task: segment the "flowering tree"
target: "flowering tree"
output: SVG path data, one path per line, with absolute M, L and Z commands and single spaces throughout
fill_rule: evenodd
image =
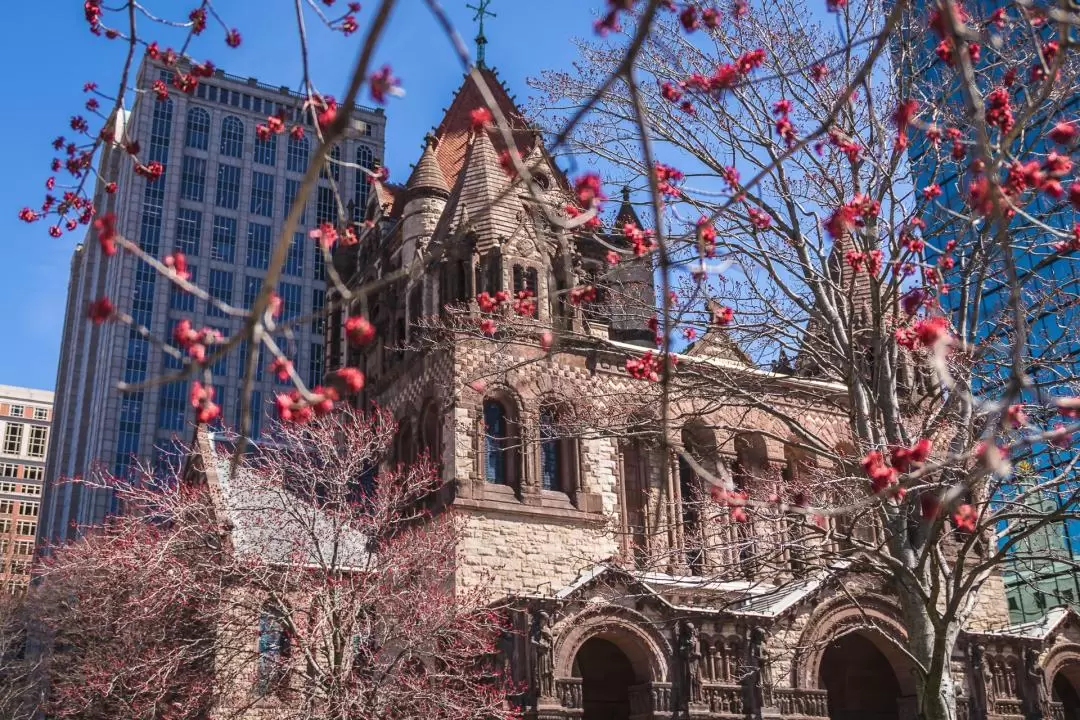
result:
M 1078 134 L 1072 104 L 1078 86 L 1075 61 L 1065 49 L 1077 18 L 1064 10 L 1004 4 L 982 16 L 955 3 L 828 4 L 829 16 L 801 2 L 734 3 L 725 16 L 692 4 L 641 31 L 650 14 L 635 15 L 624 34 L 642 47 L 630 63 L 620 42 L 583 42 L 576 73 L 553 71 L 536 80 L 537 110 L 557 131 L 586 104 L 593 108 L 568 137 L 572 155 L 601 158 L 606 172 L 645 192 L 654 228 L 620 227 L 638 255 L 652 255 L 664 286 L 655 353 L 626 363 L 631 374 L 659 382 L 666 429 L 681 400 L 732 406 L 774 419 L 772 437 L 798 455 L 788 474 L 741 493 L 685 445 L 678 452 L 714 488 L 709 510 L 741 522 L 786 521 L 799 526 L 773 540 L 743 533 L 741 555 L 782 570 L 795 550 L 804 569 L 835 567 L 841 556 L 856 550 L 867 573 L 894 579 L 909 635 L 906 652 L 916 666 L 921 717 L 953 718 L 956 712 L 949 658 L 981 588 L 1007 558 L 1034 557 L 1028 538 L 1075 515 L 1076 486 L 1067 482 L 1076 414 L 1074 348 L 1076 287 L 1067 271 L 1080 237 L 1069 203 L 1080 208 L 1080 183 L 1070 182 Z M 729 357 L 735 341 L 743 364 L 771 366 L 776 374 L 755 384 L 753 375 L 703 363 L 684 368 L 662 361 L 685 338 L 695 355 Z M 850 419 L 840 441 L 799 413 L 809 407 L 831 407 Z M 790 388 L 809 402 L 775 403 L 779 375 L 801 376 L 808 381 Z M 1029 462 L 1024 483 L 1013 475 L 1009 458 Z
M 722 7 L 693 0 L 606 0 L 574 74 L 554 72 L 539 79 L 539 114 L 549 123 L 551 151 L 598 159 L 600 166 L 577 177 L 565 212 L 545 211 L 564 244 L 568 235 L 598 229 L 605 187 L 624 180 L 644 201 L 646 225 L 616 228 L 626 241 L 607 255 L 616 268 L 647 260 L 659 268 L 658 349 L 627 360 L 626 371 L 656 388 L 631 400 L 660 407 L 660 445 L 673 448 L 716 488 L 714 501 L 736 521 L 793 516 L 804 562 L 825 568 L 838 558 L 824 541 L 837 538 L 861 551 L 872 573 L 894 577 L 910 635 L 907 652 L 918 670 L 920 712 L 932 719 L 956 717 L 950 654 L 979 590 L 1009 553 L 1023 553 L 1025 539 L 1072 513 L 1073 489 L 1063 485 L 1078 411 L 1071 357 L 1076 289 L 1064 276 L 1080 243 L 1070 207 L 1080 205 L 1071 162 L 1077 147 L 1075 9 L 1061 5 L 1004 4 L 985 13 L 950 1 L 807 5 L 796 0 L 735 1 Z M 250 308 L 221 308 L 244 317 L 244 328 L 227 340 L 187 324 L 159 343 L 185 363 L 181 376 L 197 376 L 191 399 L 202 423 L 221 415 L 210 368 L 243 341 L 267 346 L 276 371 L 296 386 L 278 398 L 279 413 L 297 439 L 324 426 L 336 401 L 365 384 L 359 369 L 345 368 L 322 387 L 306 388 L 277 342 L 275 287 L 304 204 L 363 87 L 381 104 L 397 87 L 390 68 L 374 69 L 372 55 L 395 1 L 383 0 L 375 6 L 341 104 L 322 93 L 305 69 L 304 88 L 320 142 L 272 256 L 263 289 Z M 54 170 L 70 180 L 63 197 L 20 212 L 27 222 L 47 219 L 52 236 L 92 224 L 102 253 L 131 252 L 187 293 L 218 303 L 187 277 L 185 257 L 153 258 L 115 230 L 113 218 L 95 213 L 88 191 L 116 192 L 115 182 L 91 167 L 95 151 L 110 147 L 151 181 L 163 170 L 112 129 L 135 59 L 143 52 L 176 66 L 175 87 L 155 87 L 155 93 L 190 92 L 213 66 L 184 60 L 148 35 L 160 27 L 133 1 L 113 9 L 89 0 L 84 7 L 91 32 L 130 47 L 115 94 L 88 83 L 90 114 L 70 119 L 76 139 L 57 138 Z M 752 410 L 776 419 L 775 439 L 797 450 L 802 471 L 759 496 L 741 493 L 671 438 L 682 400 Z M 231 548 L 200 548 L 260 591 L 277 588 L 275 611 L 293 646 L 291 668 L 306 668 L 308 702 L 325 702 L 345 683 L 344 633 L 327 645 L 322 620 L 308 626 L 289 607 L 305 555 L 323 547 L 317 543 L 286 562 L 238 569 Z M 350 343 L 384 343 L 365 316 L 368 295 L 439 260 L 418 253 L 411 264 L 358 288 L 329 273 Z M 491 336 L 534 314 L 530 297 L 478 297 L 477 335 Z M 750 368 L 768 363 L 778 372 L 767 377 L 707 364 L 674 366 L 681 338 Z M 295 25 L 306 57 L 305 18 L 349 34 L 358 31 L 357 8 L 332 18 L 318 2 L 296 2 Z M 232 47 L 242 35 L 204 1 L 180 22 L 191 40 L 217 26 Z M 322 252 L 363 241 L 371 225 L 348 223 L 314 232 Z M 512 140 L 509 126 L 480 73 L 472 75 L 488 103 L 472 119 Z M 829 407 L 848 421 L 841 438 L 804 423 L 798 407 Z M 88 308 L 91 322 L 123 322 L 149 336 L 115 300 L 102 296 Z M 556 327 L 538 336 L 542 348 L 594 348 L 597 341 Z M 799 406 L 764 401 L 783 374 L 802 376 Z M 600 312 L 605 279 L 567 289 L 566 300 Z M 510 152 L 501 161 L 526 193 L 541 195 L 523 159 Z M 597 414 L 606 432 L 626 434 L 631 413 Z M 470 59 L 437 2 L 425 4 L 455 41 L 465 67 Z M 261 135 L 303 131 L 274 116 L 258 129 Z M 1020 456 L 1038 470 L 1018 484 L 1009 464 Z M 871 519 L 882 535 L 860 535 L 858 518 Z M 174 652 L 170 677 L 181 678 L 188 668 Z M 249 393 L 243 393 L 241 435 L 247 435 Z M 259 353 L 251 352 L 245 370 L 249 389 Z M 274 476 L 256 461 L 246 477 Z M 109 540 L 129 548 L 122 525 Z M 304 491 L 323 503 L 322 485 Z M 330 713 L 355 712 L 334 700 Z
M 493 658 L 501 631 L 500 614 L 481 603 L 481 591 L 455 594 L 452 578 L 461 523 L 451 512 L 429 517 L 425 508 L 436 502 L 442 484 L 426 461 L 376 474 L 375 467 L 389 448 L 396 428 L 382 412 L 367 416 L 344 411 L 303 424 L 282 425 L 273 444 L 256 447 L 230 477 L 230 458 L 205 437 L 180 474 L 116 486 L 127 510 L 100 531 L 53 552 L 31 597 L 49 649 L 45 656 L 49 694 L 45 710 L 55 718 L 166 718 L 239 717 L 257 709 L 260 717 L 320 719 L 422 717 L 453 718 L 498 718 L 512 715 L 504 701 L 509 690 Z
M 33 717 L 37 706 L 35 697 L 37 664 L 27 651 L 27 635 L 25 602 L 22 595 L 6 595 L 0 598 L 0 713 L 13 720 L 28 720 Z

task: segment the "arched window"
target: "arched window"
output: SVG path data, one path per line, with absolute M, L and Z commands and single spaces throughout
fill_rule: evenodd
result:
M 483 405 L 484 437 L 483 448 L 484 478 L 489 483 L 508 486 L 518 490 L 520 479 L 517 422 L 517 417 L 510 405 L 501 400 L 487 398 Z
M 413 440 L 412 425 L 408 418 L 403 418 L 399 423 L 394 448 L 394 458 L 395 462 L 403 465 L 408 465 L 415 461 L 416 457 L 416 448 Z
M 532 315 L 536 317 L 538 310 L 538 305 L 535 301 L 538 295 L 538 277 L 536 268 L 525 268 L 517 264 L 513 268 L 513 290 L 515 297 L 520 293 L 527 290 L 531 295 L 534 301 Z
M 341 150 L 339 145 L 333 145 L 323 166 L 320 170 L 320 178 L 325 179 L 332 176 L 335 181 L 340 181 L 340 170 Z
M 432 463 L 437 467 L 441 467 L 442 457 L 442 415 L 436 400 L 429 400 L 424 406 L 421 412 L 420 427 L 420 440 L 423 451 L 427 453 Z
M 486 400 L 483 406 L 483 415 L 485 434 L 485 478 L 489 483 L 508 485 L 507 459 L 508 434 L 506 411 L 502 404 L 494 400 Z
M 637 567 L 643 567 L 647 561 L 647 515 L 646 511 L 648 492 L 649 462 L 650 453 L 644 442 L 639 439 L 624 441 L 621 447 L 623 480 L 624 528 Z
M 240 119 L 234 116 L 228 116 L 223 119 L 222 124 L 220 146 L 220 154 L 224 156 L 236 158 L 241 158 L 243 154 L 244 130 L 244 126 Z
M 280 608 L 266 607 L 260 617 L 259 623 L 258 646 L 257 688 L 258 694 L 267 694 L 279 686 L 285 676 L 291 648 L 288 635 L 285 629 Z
M 704 571 L 704 558 L 701 513 L 701 507 L 704 495 L 704 483 L 691 465 L 681 453 L 678 460 L 680 503 L 687 563 L 692 574 L 699 575 Z M 711 431 L 701 423 L 693 423 L 683 428 L 682 435 L 683 450 L 708 472 L 715 475 L 717 454 L 715 439 Z
M 208 150 L 210 130 L 210 115 L 205 109 L 198 107 L 191 107 L 187 113 L 186 132 L 186 146 L 201 150 Z
M 354 198 L 355 203 L 354 210 L 354 223 L 362 220 L 366 212 L 371 186 L 369 177 L 363 170 L 357 169 L 355 175 Z M 371 148 L 364 145 L 358 145 L 356 151 L 356 163 L 359 167 L 370 170 L 374 169 L 374 156 Z
M 563 492 L 573 498 L 577 489 L 578 448 L 576 438 L 568 437 L 565 427 L 560 428 L 561 415 L 555 406 L 546 406 L 541 409 L 539 417 L 540 451 L 540 476 L 542 489 Z
M 735 482 L 738 489 L 743 490 L 749 489 L 752 479 L 756 477 L 762 477 L 768 465 L 768 452 L 764 437 L 761 433 L 751 432 L 743 432 L 734 437 L 734 448 L 736 457 L 734 469 Z
M 298 173 L 302 173 L 306 172 L 309 159 L 309 142 L 306 136 L 298 137 L 290 132 L 287 147 L 287 170 Z

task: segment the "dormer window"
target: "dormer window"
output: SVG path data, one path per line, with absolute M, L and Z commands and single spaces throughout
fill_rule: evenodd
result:
M 534 181 L 541 190 L 546 191 L 550 189 L 551 180 L 547 174 L 542 172 L 536 172 L 531 175 Z

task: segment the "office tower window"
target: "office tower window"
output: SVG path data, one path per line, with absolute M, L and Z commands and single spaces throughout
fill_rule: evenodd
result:
M 269 174 L 253 171 L 250 204 L 250 213 L 267 217 L 273 217 L 274 177 Z
M 198 107 L 191 107 L 187 113 L 186 134 L 186 146 L 200 150 L 208 150 L 210 130 L 210 115 L 205 109 Z
M 323 313 L 325 306 L 325 290 L 318 288 L 312 288 L 312 310 L 311 331 L 314 335 L 323 336 L 325 325 L 325 317 Z
M 245 309 L 250 309 L 254 304 L 261 287 L 262 278 L 254 277 L 245 277 L 244 284 L 244 289 L 243 300 Z
M 323 383 L 323 350 L 321 344 L 312 343 L 310 347 L 309 364 L 308 383 L 309 387 L 314 387 Z
M 183 289 L 175 283 L 170 283 L 170 291 L 169 306 L 171 309 L 187 313 L 191 313 L 195 311 L 195 295 Z M 198 283 L 198 277 L 197 267 L 189 264 L 188 271 L 190 275 L 189 281 L 193 283 Z
M 294 237 L 293 241 L 290 245 L 285 265 L 283 269 L 284 273 L 295 276 L 302 277 L 303 275 L 304 255 L 306 244 L 303 240 L 303 235 L 299 233 L 300 237 Z
M 299 193 L 300 183 L 298 180 L 285 179 L 285 193 L 284 212 L 283 217 L 287 218 L 292 209 L 293 203 Z M 300 214 L 299 224 L 303 225 L 306 224 L 306 202 Z
M 152 115 L 150 143 L 147 157 L 148 161 L 157 161 L 167 165 L 170 142 L 171 126 L 173 111 L 173 102 L 170 98 L 160 102 L 155 102 Z M 164 178 L 160 178 L 152 182 L 148 182 L 148 187 L 162 182 Z
M 281 282 L 278 287 L 278 294 L 282 302 L 282 306 L 281 319 L 283 322 L 299 316 L 301 312 L 302 287 L 298 284 Z
M 233 301 L 233 273 L 229 271 L 211 269 L 209 273 L 209 280 L 207 290 L 212 297 L 231 305 Z M 224 317 L 225 313 L 212 303 L 210 303 L 207 312 L 208 316 Z
M 227 209 L 238 209 L 239 204 L 241 177 L 241 167 L 221 164 L 218 168 L 218 173 L 215 203 L 220 207 Z
M 196 202 L 202 202 L 204 198 L 206 165 L 206 159 L 185 155 L 182 160 L 180 195 L 182 199 L 190 200 Z
M 309 160 L 309 142 L 306 136 L 298 139 L 290 133 L 287 146 L 287 170 L 293 172 L 302 173 L 306 172 Z
M 202 223 L 202 215 L 201 211 L 181 207 L 177 210 L 176 233 L 175 249 L 189 256 L 199 255 Z
M 247 253 L 246 263 L 248 267 L 265 270 L 268 268 L 271 251 L 271 226 L 257 223 L 248 223 Z
M 354 200 L 355 201 L 353 222 L 358 222 L 362 220 L 365 214 L 371 186 L 369 177 L 362 169 L 357 169 L 355 173 Z M 360 168 L 373 169 L 374 157 L 372 149 L 364 145 L 358 145 L 356 152 L 356 163 Z
M 234 116 L 228 116 L 223 119 L 222 124 L 220 147 L 220 154 L 228 157 L 239 158 L 243 158 L 244 126 L 240 119 Z
M 267 140 L 256 139 L 254 149 L 254 159 L 256 163 L 272 166 L 276 164 L 276 152 L 277 136 L 271 134 Z
M 318 186 L 317 191 L 315 224 L 319 225 L 328 222 L 336 226 L 338 215 L 337 202 L 335 194 L 331 188 L 323 186 Z
M 235 262 L 235 251 L 237 231 L 237 221 L 233 218 L 215 216 L 212 236 L 211 259 L 231 263 Z

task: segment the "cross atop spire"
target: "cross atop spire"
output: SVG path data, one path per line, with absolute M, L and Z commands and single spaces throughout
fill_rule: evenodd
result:
M 466 8 L 476 11 L 473 20 L 478 22 L 478 33 L 475 39 L 477 47 L 476 61 L 477 67 L 483 68 L 485 65 L 485 48 L 488 40 L 484 34 L 484 21 L 486 16 L 496 17 L 496 14 L 486 9 L 492 0 L 477 0 L 477 5 L 466 4 Z

